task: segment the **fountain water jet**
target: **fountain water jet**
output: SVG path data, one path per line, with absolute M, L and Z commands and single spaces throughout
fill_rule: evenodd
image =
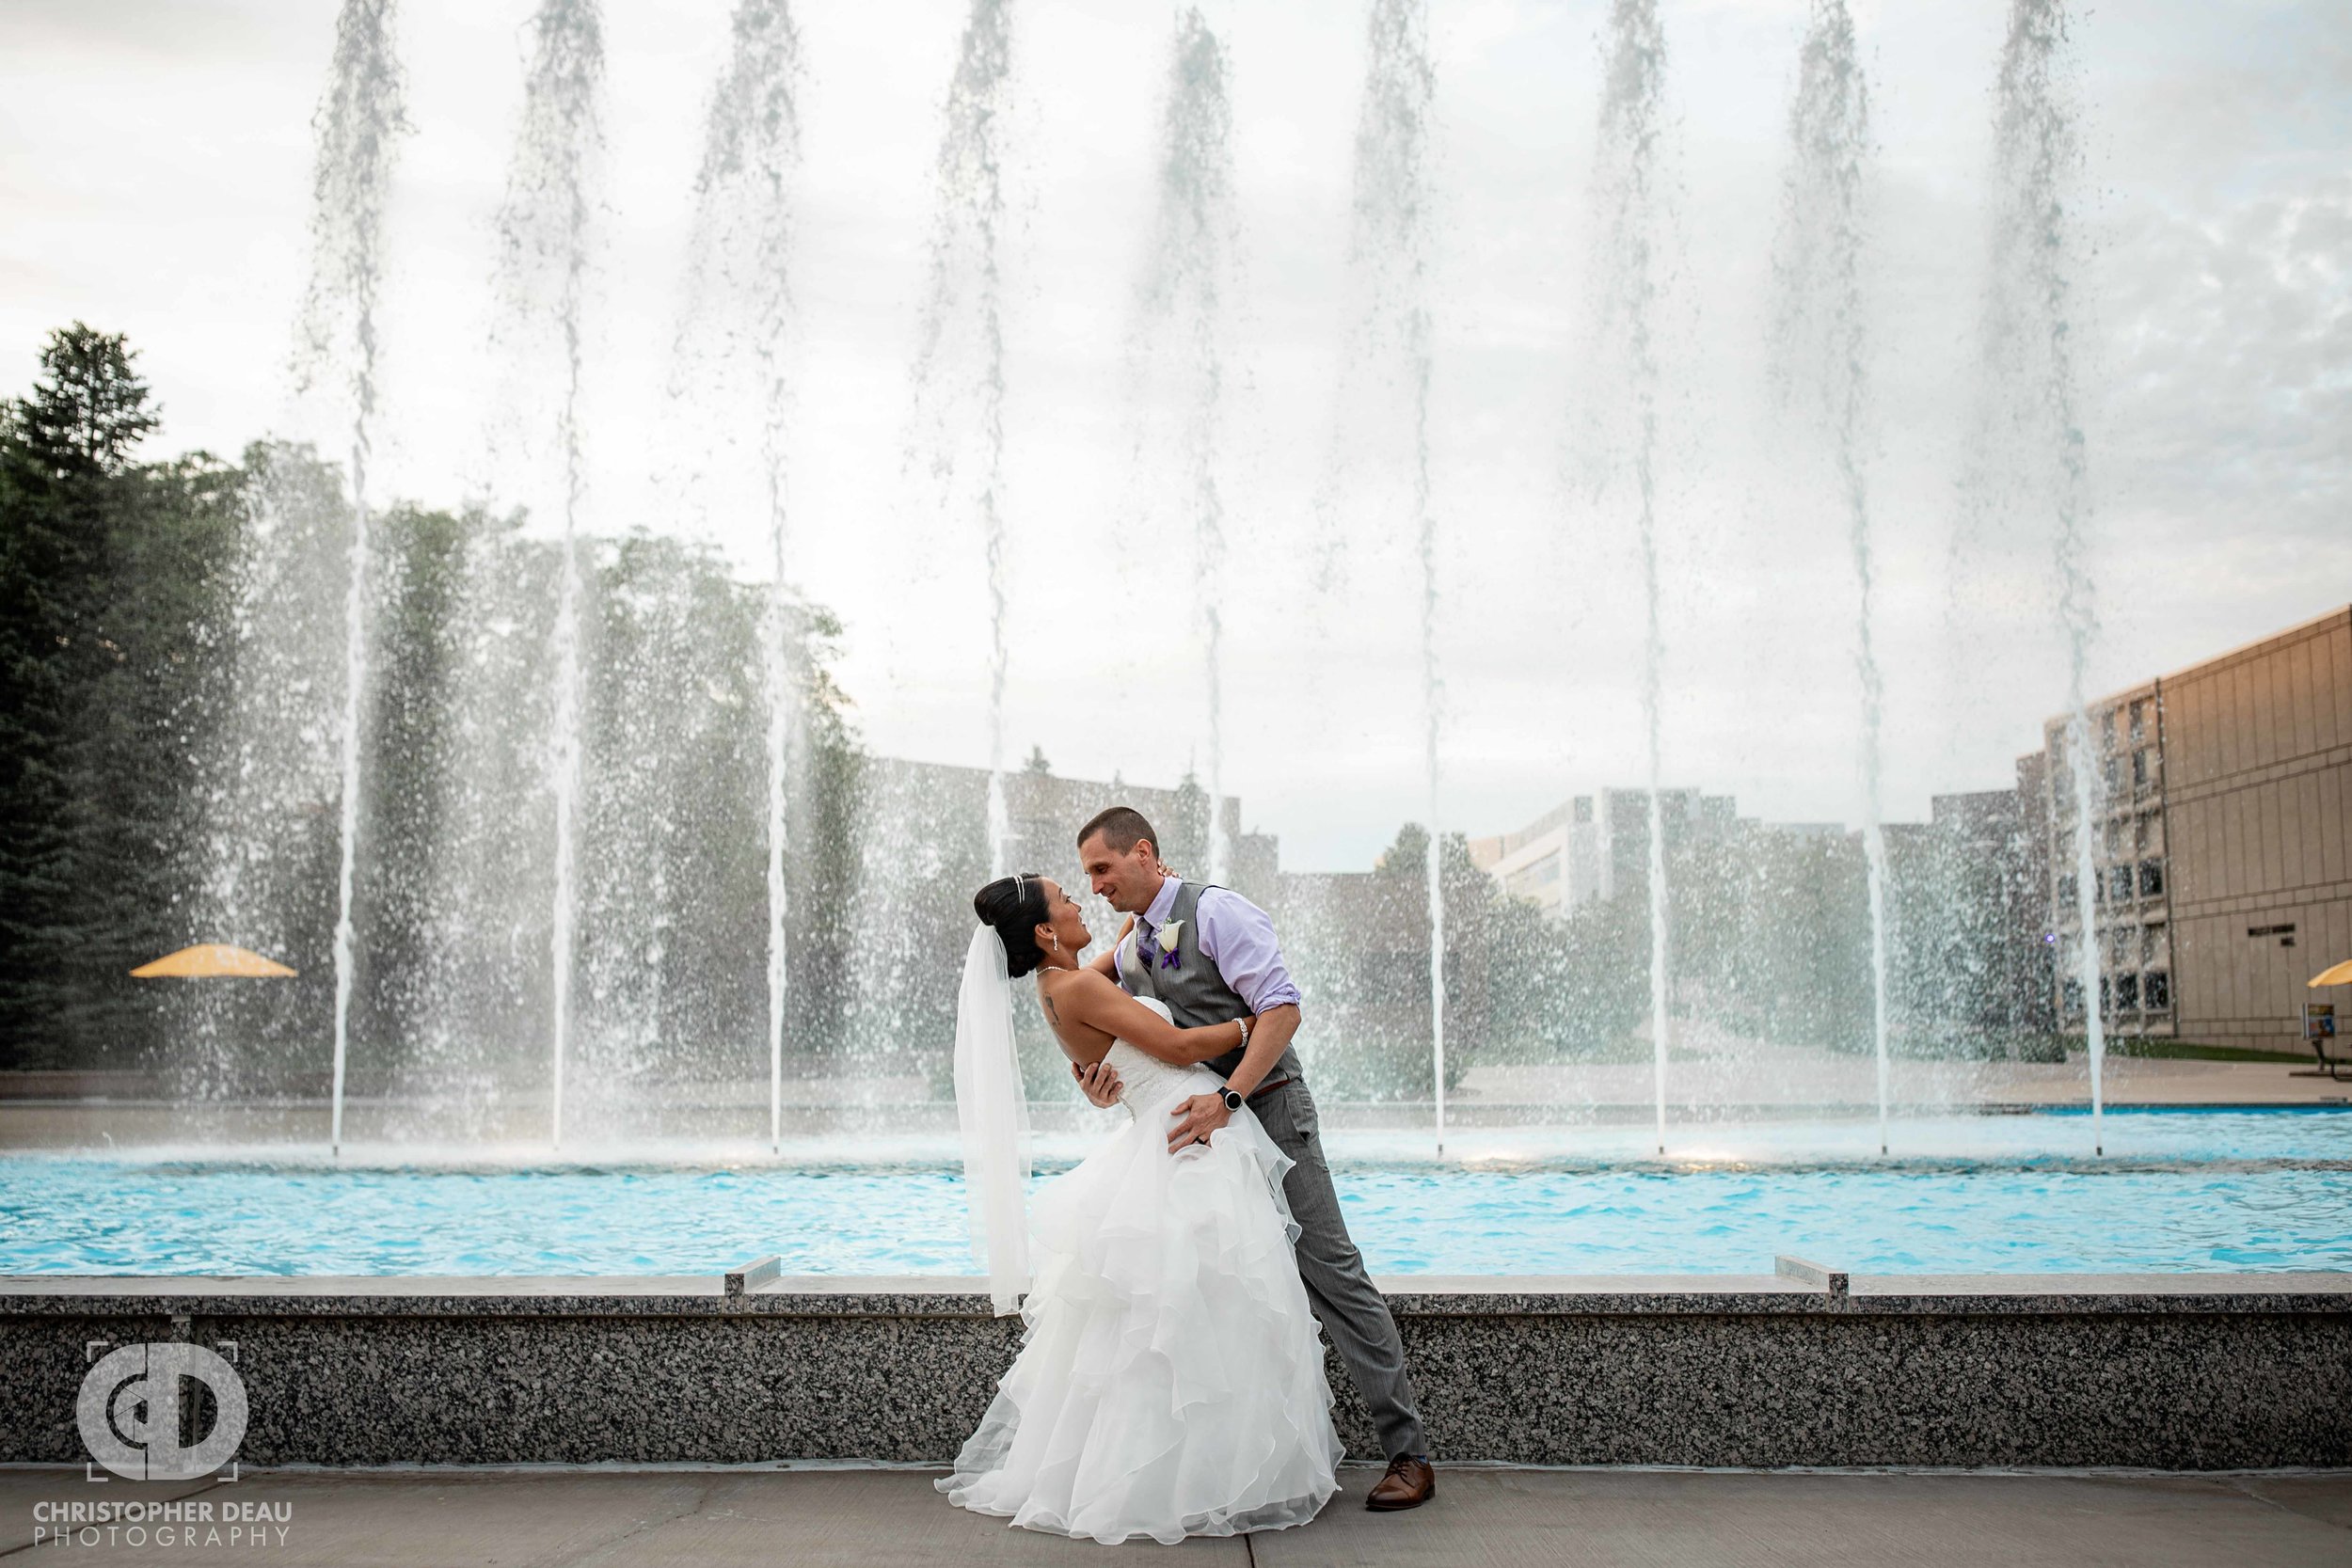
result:
M 344 693 L 326 675 L 342 668 L 349 655 L 350 522 L 345 477 L 290 444 L 267 443 L 252 450 L 242 502 L 249 521 L 230 566 L 230 597 L 223 631 L 229 672 L 221 726 L 200 752 L 201 869 L 192 895 L 196 927 L 235 936 L 239 944 L 272 954 L 331 953 L 331 918 L 313 924 L 316 911 L 334 910 L 334 891 L 314 886 L 315 869 L 341 858 L 309 822 L 344 784 L 335 743 Z M 190 992 L 192 1038 L 179 1075 L 182 1089 L 200 1101 L 250 1091 L 263 1073 L 310 1061 L 316 1038 L 307 1019 L 286 1043 L 290 1054 L 274 1063 L 253 1055 L 254 1016 L 231 990 L 207 987 Z
M 1777 300 L 1773 333 L 1775 389 L 1785 401 L 1800 382 L 1826 429 L 1846 520 L 1846 539 L 1856 585 L 1854 660 L 1860 692 L 1859 763 L 1869 929 L 1873 1037 L 1881 1153 L 1887 1152 L 1890 1090 L 1886 863 L 1882 794 L 1883 680 L 1873 636 L 1874 568 L 1870 508 L 1863 449 L 1867 371 L 1866 325 L 1860 280 L 1863 242 L 1862 189 L 1870 142 L 1867 86 L 1845 0 L 1816 0 L 1801 49 L 1797 94 L 1789 117 L 1793 161 L 1787 183 L 1780 248 L 1774 263 Z
M 1598 329 L 1619 339 L 1633 424 L 1626 436 L 1636 497 L 1638 554 L 1645 611 L 1641 687 L 1648 802 L 1647 879 L 1650 925 L 1654 1109 L 1658 1152 L 1665 1151 L 1665 1075 L 1669 1047 L 1669 916 L 1661 785 L 1663 663 L 1656 462 L 1659 435 L 1660 372 L 1654 318 L 1659 301 L 1663 199 L 1658 190 L 1664 120 L 1665 40 L 1654 0 L 1612 0 L 1594 192 L 1601 284 L 1595 313 Z
M 2094 1151 L 2104 1153 L 2104 1026 L 2095 841 L 2105 818 L 2099 736 L 2089 705 L 2086 666 L 2097 628 L 2092 578 L 2087 562 L 2087 455 L 2074 368 L 2074 243 L 2067 202 L 2069 179 L 2080 156 L 2079 135 L 2062 82 L 2070 24 L 2065 0 L 2014 0 L 1999 65 L 1994 129 L 1994 207 L 1982 331 L 1983 378 L 1979 413 L 1977 505 L 1988 504 L 1995 472 L 2007 468 L 2013 504 L 2046 515 L 2057 591 L 2057 619 L 2068 654 L 2066 754 L 2073 816 L 2077 974 L 2086 1022 Z
M 554 805 L 554 873 L 551 903 L 550 1143 L 561 1148 L 578 916 L 577 837 L 581 788 L 580 515 L 584 499 L 583 445 L 580 430 L 583 299 L 588 261 L 588 159 L 600 142 L 599 107 L 604 61 L 600 9 L 596 0 L 544 0 L 532 22 L 535 47 L 526 82 L 521 123 L 498 226 L 501 244 L 501 279 L 513 306 L 531 310 L 535 287 L 551 272 L 555 287 L 554 314 L 564 359 L 564 382 L 555 428 L 562 467 L 559 582 L 552 644 L 556 658 L 552 754 L 549 771 Z
M 750 317 L 750 354 L 760 416 L 757 447 L 765 497 L 771 571 L 763 655 L 767 715 L 767 1018 L 771 1152 L 781 1148 L 783 1053 L 788 959 L 786 927 L 787 780 L 790 758 L 796 681 L 784 460 L 788 387 L 784 364 L 790 316 L 788 266 L 793 217 L 788 181 L 800 154 L 795 90 L 799 75 L 798 35 L 785 0 L 741 0 L 733 17 L 731 59 L 712 97 L 696 187 L 698 202 L 690 259 L 690 319 L 708 292 L 720 293 Z
M 376 398 L 377 294 L 383 273 L 382 225 L 396 137 L 405 131 L 401 72 L 392 42 L 393 0 L 346 0 L 340 14 L 327 91 L 319 112 L 312 220 L 314 254 L 297 352 L 297 385 L 306 390 L 335 356 L 349 314 L 350 475 L 352 521 L 344 610 L 344 678 L 338 747 L 341 781 L 337 912 L 333 934 L 334 998 L 329 1152 L 341 1154 L 350 1019 L 356 968 L 354 904 L 360 776 L 359 740 L 368 689 L 367 565 L 371 544 L 367 471 Z
M 1443 828 L 1439 805 L 1442 691 L 1438 653 L 1437 525 L 1431 503 L 1429 410 L 1432 377 L 1431 323 L 1426 301 L 1429 192 L 1428 140 L 1435 82 L 1428 53 L 1426 0 L 1374 0 L 1369 24 L 1369 65 L 1356 140 L 1352 260 L 1370 285 L 1366 336 L 1395 335 L 1411 430 L 1411 517 L 1420 584 L 1419 614 L 1424 784 L 1429 811 L 1426 871 L 1430 952 L 1429 986 L 1436 1140 L 1441 1155 L 1445 1137 L 1445 918 L 1442 870 Z
M 1194 591 L 1200 612 L 1206 703 L 1206 787 L 1209 803 L 1209 878 L 1221 883 L 1231 873 L 1232 854 L 1223 813 L 1223 668 L 1221 593 L 1225 554 L 1224 502 L 1216 469 L 1224 389 L 1221 314 L 1238 239 L 1227 57 L 1223 45 L 1194 6 L 1177 17 L 1162 142 L 1157 241 L 1143 296 L 1149 321 L 1175 325 L 1186 362 L 1182 451 L 1192 499 Z
M 977 510 L 984 558 L 989 626 L 988 782 L 987 826 L 991 877 L 1008 874 L 1010 829 L 1004 780 L 1004 700 L 1009 650 L 1006 528 L 1002 507 L 1005 381 L 1000 243 L 1005 210 L 1001 138 L 1011 71 L 1011 0 L 973 0 L 949 87 L 936 167 L 940 205 L 930 249 L 930 283 L 913 375 L 919 408 L 936 396 L 943 341 L 968 280 L 975 295 L 970 309 L 979 354 L 977 433 L 981 447 Z M 944 431 L 931 432 L 932 468 L 946 474 L 955 467 Z

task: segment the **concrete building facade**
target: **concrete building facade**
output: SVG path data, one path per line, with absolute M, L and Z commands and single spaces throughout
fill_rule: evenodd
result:
M 1884 824 L 1889 870 L 1890 981 L 1897 1001 L 1897 1032 L 1994 1044 L 2001 1039 L 2050 1033 L 2054 944 L 2049 939 L 2047 877 L 2040 815 L 2027 816 L 2024 803 L 2039 795 L 2021 787 L 1932 797 L 1929 822 Z
M 1637 788 L 1608 788 L 1565 801 L 1517 832 L 1468 841 L 1470 858 L 1510 895 L 1532 901 L 1550 916 L 1564 917 L 1596 900 L 1614 897 L 1620 889 L 1647 886 L 1650 811 L 1649 792 Z M 1711 796 L 1692 787 L 1661 790 L 1658 806 L 1669 850 L 1690 840 L 1724 837 L 1737 827 L 1735 800 L 1729 796 Z
M 2349 607 L 2100 701 L 2090 713 L 2094 762 L 2094 928 L 2103 1013 L 2116 1031 L 2280 1051 L 2299 1048 L 2307 978 L 2352 950 L 2352 610 Z M 2020 762 L 2021 790 L 2033 791 L 2043 826 L 2057 1012 L 2070 1029 L 2083 1026 L 2072 758 L 2067 750 L 2068 720 L 2048 721 L 2042 756 Z
M 1591 797 L 1580 797 L 1557 806 L 1517 832 L 1469 840 L 1470 858 L 1511 895 L 1531 901 L 1550 916 L 1563 917 L 1597 895 L 1598 883 L 1598 834 Z

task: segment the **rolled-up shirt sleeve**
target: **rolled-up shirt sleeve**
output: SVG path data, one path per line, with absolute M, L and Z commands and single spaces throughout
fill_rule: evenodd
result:
M 1224 981 L 1256 1014 L 1282 1005 L 1298 1005 L 1302 999 L 1283 958 L 1270 916 L 1248 899 L 1225 888 L 1209 888 L 1202 891 L 1196 911 L 1199 949 L 1216 964 Z

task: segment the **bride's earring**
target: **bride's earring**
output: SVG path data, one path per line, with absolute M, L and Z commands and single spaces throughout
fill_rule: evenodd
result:
M 1060 949 L 1057 933 L 1049 931 L 1049 940 L 1052 944 L 1052 950 L 1057 953 Z

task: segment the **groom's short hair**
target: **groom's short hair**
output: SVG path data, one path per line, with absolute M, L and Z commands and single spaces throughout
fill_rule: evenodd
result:
M 1113 853 L 1123 854 L 1132 851 L 1137 842 L 1149 839 L 1156 850 L 1160 847 L 1158 836 L 1151 824 L 1139 812 L 1129 806 L 1116 805 L 1098 813 L 1079 831 L 1076 842 L 1081 847 L 1099 832 Z

